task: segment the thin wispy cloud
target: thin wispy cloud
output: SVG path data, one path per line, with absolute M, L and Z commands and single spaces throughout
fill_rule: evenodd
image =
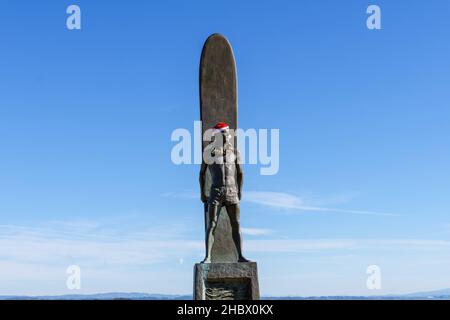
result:
M 158 226 L 153 228 L 142 226 L 138 229 L 124 233 L 119 226 L 103 228 L 99 226 L 94 233 L 91 229 L 76 223 L 67 222 L 63 224 L 47 224 L 39 227 L 8 225 L 0 225 L 0 260 L 5 259 L 9 260 L 24 261 L 44 264 L 59 261 L 63 261 L 68 257 L 79 259 L 94 264 L 107 262 L 119 265 L 142 265 L 176 259 L 186 253 L 199 251 L 204 246 L 198 241 L 179 238 L 184 233 L 178 225 Z
M 71 231 L 64 232 L 59 225 L 58 230 L 53 227 L 37 227 L 6 225 L 0 225 L 0 260 L 10 260 L 34 262 L 51 262 L 67 256 L 83 259 L 93 262 L 101 262 L 108 261 L 125 265 L 146 264 L 175 259 L 188 255 L 195 256 L 201 255 L 204 250 L 204 239 L 187 239 L 180 236 L 178 227 L 164 226 L 157 227 L 153 233 L 151 229 L 138 230 L 123 234 L 118 226 L 112 229 L 99 229 L 98 233 L 93 234 L 81 227 L 76 232 L 73 225 L 69 223 Z M 315 250 L 386 248 L 412 248 L 417 249 L 424 248 L 443 249 L 450 248 L 450 241 L 429 239 L 252 239 L 245 241 L 246 250 L 262 252 L 295 252 Z M 242 228 L 243 233 L 247 235 L 268 235 L 272 233 L 271 229 L 248 228 Z M 165 229 L 164 233 L 159 233 L 159 228 Z
M 269 229 L 259 228 L 248 228 L 242 227 L 241 230 L 244 235 L 257 236 L 262 236 L 271 234 L 273 231 Z
M 423 239 L 310 239 L 292 239 L 282 240 L 270 239 L 268 240 L 250 240 L 246 242 L 246 248 L 251 252 L 289 252 L 293 253 L 326 251 L 347 250 L 400 250 L 420 250 L 424 251 L 433 250 L 450 250 L 450 241 Z
M 140 288 L 141 279 L 152 277 L 156 274 L 160 277 L 178 276 L 184 279 L 191 271 L 192 263 L 200 261 L 204 254 L 204 240 L 200 238 L 190 238 L 188 230 L 183 230 L 182 225 L 160 225 L 156 227 L 137 225 L 133 229 L 123 233 L 123 224 L 104 225 L 100 222 L 62 222 L 41 223 L 37 226 L 11 225 L 0 225 L 0 283 L 6 288 L 5 284 L 14 282 L 18 283 L 25 278 L 29 281 L 48 282 L 58 281 L 64 289 L 65 271 L 68 265 L 75 264 L 80 265 L 92 281 L 102 278 L 102 285 L 116 281 L 118 276 L 126 270 L 130 273 L 122 284 L 122 288 L 127 288 L 127 283 L 134 288 Z M 255 255 L 259 256 L 258 261 L 267 265 L 273 258 L 273 254 L 284 256 L 287 259 L 304 254 L 314 254 L 314 257 L 351 254 L 357 256 L 380 250 L 416 253 L 421 252 L 428 255 L 431 251 L 440 256 L 448 255 L 450 251 L 450 241 L 429 239 L 272 239 L 268 238 L 272 233 L 272 229 L 250 228 L 243 228 L 244 235 L 263 236 L 244 240 L 244 250 L 250 258 Z M 163 289 L 166 284 L 158 282 L 157 288 Z M 99 291 L 100 287 L 91 290 Z M 167 269 L 168 264 L 172 269 Z
M 256 204 L 270 207 L 278 209 L 288 209 L 303 212 L 312 212 L 335 213 L 341 213 L 363 215 L 386 216 L 400 216 L 397 214 L 364 210 L 356 210 L 337 208 L 333 208 L 324 206 L 312 205 L 307 203 L 301 198 L 291 194 L 280 192 L 256 191 L 247 191 L 245 195 L 244 201 Z
M 316 239 L 312 240 L 296 239 L 281 240 L 275 239 L 269 240 L 250 240 L 245 243 L 245 248 L 250 252 L 263 252 L 286 253 L 293 253 L 317 251 L 325 251 L 341 249 L 348 249 L 357 248 L 357 242 L 350 240 Z
M 340 213 L 347 214 L 378 216 L 402 216 L 399 214 L 393 213 L 364 210 L 345 209 L 341 208 L 331 207 L 322 204 L 349 202 L 353 198 L 348 195 L 333 197 L 320 202 L 320 204 L 313 204 L 306 201 L 300 197 L 289 193 L 282 192 L 260 191 L 246 191 L 243 196 L 243 201 L 277 209 L 281 209 L 300 212 Z M 182 199 L 199 199 L 199 194 L 195 192 L 186 190 L 184 191 L 162 193 L 162 197 L 166 197 Z
M 120 227 L 116 226 L 116 233 L 111 230 L 107 232 L 100 231 L 94 234 L 82 229 L 75 231 L 72 225 L 68 223 L 70 231 L 66 232 L 46 227 L 34 227 L 7 225 L 0 225 L 0 260 L 13 260 L 35 262 L 53 261 L 68 256 L 100 262 L 108 261 L 116 263 L 131 264 L 147 264 L 169 259 L 179 260 L 179 256 L 203 254 L 204 246 L 203 240 L 190 240 L 181 238 L 177 231 L 167 226 L 164 234 L 157 232 L 130 232 L 125 235 L 119 231 Z M 426 239 L 263 239 L 245 241 L 245 246 L 248 251 L 269 252 L 296 252 L 316 250 L 380 248 L 407 248 L 414 249 L 427 248 L 441 249 L 450 248 L 450 241 Z M 267 235 L 271 233 L 270 229 L 242 228 L 245 235 Z

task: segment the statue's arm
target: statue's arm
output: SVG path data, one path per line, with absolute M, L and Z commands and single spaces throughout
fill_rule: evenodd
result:
M 201 166 L 199 178 L 200 187 L 201 197 L 201 201 L 205 203 L 208 201 L 208 200 L 205 193 L 205 182 L 206 176 L 207 164 L 203 161 Z
M 239 151 L 237 151 L 236 164 L 236 171 L 237 177 L 236 175 L 237 181 L 238 193 L 239 201 L 241 198 L 243 182 L 243 168 Z

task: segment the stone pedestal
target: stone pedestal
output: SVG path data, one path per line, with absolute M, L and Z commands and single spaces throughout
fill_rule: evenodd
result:
M 236 263 L 197 263 L 194 268 L 194 300 L 259 300 L 259 288 L 257 270 L 257 264 L 254 262 L 240 262 Z

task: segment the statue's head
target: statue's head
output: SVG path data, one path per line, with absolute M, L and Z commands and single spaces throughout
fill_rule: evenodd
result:
M 224 122 L 219 122 L 212 128 L 214 129 L 213 133 L 215 141 L 218 142 L 226 143 L 231 141 L 231 136 L 229 126 Z

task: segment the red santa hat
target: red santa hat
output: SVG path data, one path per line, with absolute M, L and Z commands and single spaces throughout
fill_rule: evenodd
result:
M 229 129 L 229 126 L 224 122 L 219 122 L 212 128 L 216 129 L 214 130 L 214 134 L 216 133 L 225 131 Z

